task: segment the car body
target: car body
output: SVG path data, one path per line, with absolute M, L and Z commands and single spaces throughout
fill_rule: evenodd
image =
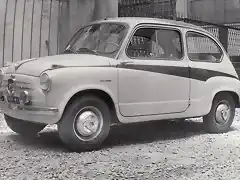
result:
M 14 124 L 19 121 L 30 124 L 34 124 L 39 131 L 47 124 L 59 124 L 60 138 L 73 149 L 91 149 L 102 143 L 108 134 L 111 124 L 118 123 L 129 123 L 159 120 L 199 117 L 203 116 L 209 132 L 226 132 L 232 123 L 235 108 L 239 107 L 240 85 L 238 76 L 226 52 L 220 42 L 209 32 L 197 26 L 177 21 L 149 18 L 113 18 L 93 22 L 82 28 L 75 34 L 68 44 L 64 54 L 20 61 L 2 69 L 1 74 L 1 89 L 2 97 L 0 103 L 0 107 L 10 128 L 21 134 Z M 224 118 L 226 122 L 216 123 L 218 117 L 222 122 Z M 72 109 L 80 109 L 77 113 Z M 99 131 L 93 136 L 93 131 Z M 83 132 L 78 135 L 77 130 Z

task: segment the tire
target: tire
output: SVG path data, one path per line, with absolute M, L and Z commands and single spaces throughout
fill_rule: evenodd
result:
M 58 124 L 58 131 L 60 138 L 69 150 L 72 150 L 77 152 L 86 151 L 98 150 L 101 146 L 103 142 L 109 134 L 111 122 L 111 117 L 109 108 L 107 104 L 101 99 L 97 97 L 92 95 L 87 95 L 89 96 L 84 96 L 77 99 L 67 107 L 60 122 Z M 86 126 L 90 129 L 92 128 L 92 132 L 97 131 L 91 134 L 90 131 L 86 132 L 86 128 L 84 129 L 85 125 L 81 124 L 80 117 L 86 112 L 90 117 L 91 115 L 95 116 L 95 120 L 100 120 L 93 123 L 89 122 Z M 82 120 L 86 120 L 88 122 L 87 118 L 82 118 Z
M 25 137 L 35 137 L 38 133 L 44 129 L 46 125 L 34 123 L 18 119 L 11 117 L 5 114 L 4 113 L 4 117 L 8 127 L 13 131 Z
M 210 110 L 209 114 L 203 117 L 203 122 L 205 130 L 209 133 L 224 133 L 229 131 L 234 119 L 235 115 L 235 109 L 236 105 L 234 100 L 232 96 L 228 93 L 221 93 L 216 96 L 213 101 L 211 110 Z M 222 113 L 219 112 L 222 111 L 229 112 L 229 115 L 225 114 L 226 116 L 224 120 Z M 220 120 L 221 118 L 221 122 Z

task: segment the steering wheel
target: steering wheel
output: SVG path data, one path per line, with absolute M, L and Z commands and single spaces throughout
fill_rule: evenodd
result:
M 106 47 L 107 49 L 108 45 L 112 45 L 111 44 L 116 46 L 116 49 L 112 52 L 116 51 L 116 50 L 119 46 L 120 45 L 114 42 L 107 42 L 104 48 L 105 53 L 106 51 Z

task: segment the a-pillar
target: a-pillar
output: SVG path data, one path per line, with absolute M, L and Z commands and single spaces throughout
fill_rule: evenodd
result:
M 60 40 L 60 44 L 59 46 L 61 54 L 64 49 L 64 48 L 74 33 L 81 27 L 92 21 L 102 19 L 106 17 L 117 17 L 118 15 L 118 0 L 68 0 L 67 3 L 63 3 L 61 10 L 62 10 L 61 17 L 61 26 L 59 34 Z

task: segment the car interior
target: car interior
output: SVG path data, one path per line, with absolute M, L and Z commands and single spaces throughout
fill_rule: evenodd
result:
M 127 49 L 127 52 L 128 56 L 135 58 L 147 58 L 167 59 L 171 60 L 175 58 L 180 59 L 181 59 L 183 55 L 182 50 L 180 35 L 177 31 L 169 30 L 164 30 L 166 29 L 161 30 L 153 28 L 141 28 L 136 31 L 136 32 L 132 38 L 129 45 Z

